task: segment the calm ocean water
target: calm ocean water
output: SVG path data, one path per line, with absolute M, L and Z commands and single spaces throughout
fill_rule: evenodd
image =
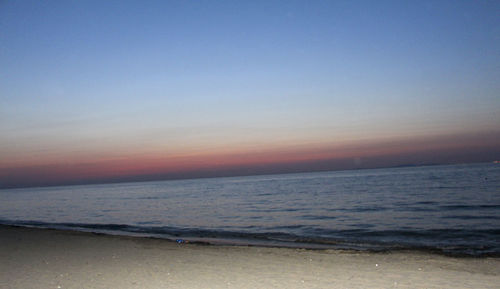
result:
M 416 167 L 294 174 L 168 181 L 0 190 L 0 223 L 43 227 L 60 228 L 116 234 L 138 235 L 214 243 L 313 248 L 330 248 L 364 250 L 422 249 L 457 255 L 500 256 L 500 164 L 470 164 L 465 165 Z

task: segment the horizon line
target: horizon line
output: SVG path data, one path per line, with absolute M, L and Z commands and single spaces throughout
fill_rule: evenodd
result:
M 159 182 L 190 180 L 225 178 L 236 178 L 241 177 L 264 176 L 281 175 L 302 174 L 311 173 L 351 171 L 366 170 L 393 169 L 401 169 L 417 167 L 436 166 L 449 166 L 462 165 L 485 164 L 495 164 L 499 161 L 494 160 L 492 161 L 482 161 L 439 163 L 433 163 L 411 164 L 413 163 L 385 166 L 361 167 L 338 169 L 299 170 L 295 171 L 287 171 L 267 173 L 265 172 L 259 173 L 259 172 L 248 174 L 238 174 L 231 175 L 223 174 L 219 175 L 205 176 L 167 177 L 169 176 L 156 178 L 149 175 L 143 175 L 129 176 L 132 178 L 151 177 L 151 179 L 143 179 L 127 180 L 126 178 L 121 180 L 116 179 L 100 180 L 77 181 L 58 184 L 36 185 L 24 185 L 0 186 L 0 190 L 12 190 L 34 188 L 66 187 L 92 185 L 104 185 L 119 184 L 136 183 Z

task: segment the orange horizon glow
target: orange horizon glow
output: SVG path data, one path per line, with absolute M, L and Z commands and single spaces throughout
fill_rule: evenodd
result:
M 188 178 L 192 172 L 212 172 L 225 171 L 222 176 L 233 170 L 247 168 L 251 174 L 266 172 L 266 167 L 279 166 L 284 172 L 300 164 L 330 161 L 350 160 L 342 166 L 332 166 L 332 169 L 353 168 L 363 168 L 362 161 L 366 159 L 374 159 L 378 158 L 390 160 L 399 156 L 424 155 L 431 152 L 455 152 L 457 161 L 462 161 L 459 155 L 473 152 L 475 148 L 481 150 L 489 149 L 494 150 L 500 146 L 500 133 L 472 134 L 405 138 L 374 141 L 362 141 L 346 143 L 310 144 L 265 148 L 221 150 L 192 152 L 183 154 L 173 155 L 146 152 L 109 158 L 83 159 L 70 161 L 58 159 L 43 164 L 37 163 L 31 164 L 27 161 L 8 167 L 3 164 L 0 168 L 0 175 L 3 179 L 18 180 L 22 178 L 38 180 L 44 180 L 48 183 L 100 180 L 155 175 L 159 178 L 173 174 L 178 177 L 185 173 Z M 390 165 L 401 165 L 396 161 L 379 162 L 379 166 Z M 434 161 L 433 156 L 426 159 L 421 159 L 422 163 Z M 377 166 L 377 162 L 366 166 Z M 205 174 L 200 173 L 196 175 L 201 177 Z M 310 170 L 315 170 L 313 165 Z

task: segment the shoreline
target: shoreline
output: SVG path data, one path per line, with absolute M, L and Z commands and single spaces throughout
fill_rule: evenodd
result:
M 418 251 L 364 252 L 337 250 L 320 250 L 247 246 L 206 245 L 193 243 L 181 244 L 163 239 L 93 233 L 0 225 L 0 287 L 5 288 L 496 288 L 500 282 L 500 258 L 492 257 L 470 258 L 458 258 Z
M 442 255 L 444 256 L 460 258 L 500 258 L 500 254 L 497 250 L 493 252 L 484 250 L 484 244 L 481 252 L 474 248 L 466 251 L 463 247 L 459 249 L 454 249 L 425 246 L 426 245 L 396 244 L 370 241 L 356 243 L 348 240 L 331 240 L 325 241 L 324 238 L 316 240 L 310 237 L 302 237 L 294 236 L 289 240 L 286 239 L 286 233 L 280 238 L 272 238 L 262 237 L 267 233 L 247 233 L 224 231 L 214 231 L 199 229 L 193 229 L 194 235 L 183 229 L 167 231 L 151 231 L 131 230 L 126 228 L 133 228 L 133 225 L 113 224 L 97 224 L 47 223 L 32 221 L 18 222 L 0 221 L 0 226 L 6 226 L 63 231 L 78 232 L 115 236 L 119 236 L 139 238 L 151 238 L 173 242 L 220 246 L 264 247 L 275 248 L 303 249 L 308 250 L 322 250 L 345 251 L 373 253 L 408 252 L 417 252 Z

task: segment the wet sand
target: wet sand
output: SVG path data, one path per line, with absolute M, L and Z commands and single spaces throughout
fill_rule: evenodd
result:
M 500 258 L 457 258 L 422 252 L 375 253 L 329 250 L 313 250 L 235 246 L 219 246 L 192 244 L 182 244 L 160 239 L 102 235 L 89 233 L 42 229 L 0 226 L 0 288 L 500 288 Z

